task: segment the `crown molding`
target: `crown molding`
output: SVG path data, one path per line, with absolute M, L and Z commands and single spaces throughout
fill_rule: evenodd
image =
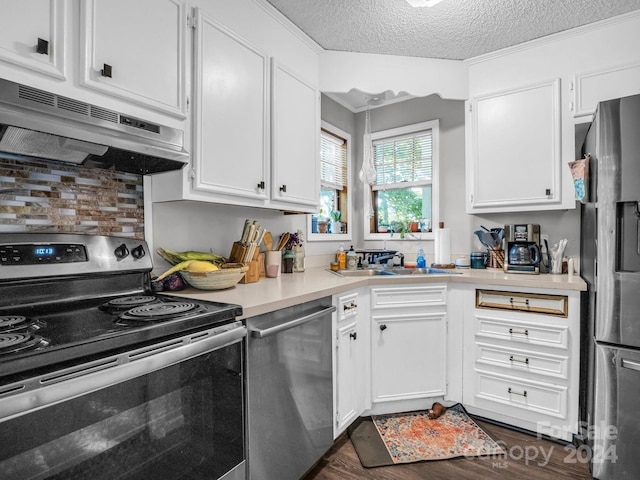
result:
M 596 29 L 603 28 L 635 19 L 640 18 L 640 10 L 635 11 L 577 27 L 523 43 L 471 58 L 462 61 L 468 66 L 521 52 L 547 44 L 553 43 L 561 39 L 577 36 Z
M 285 28 L 292 33 L 318 54 L 320 54 L 325 51 L 321 46 L 294 24 L 285 16 L 271 4 L 265 0 L 250 0 L 255 4 L 265 11 L 269 15 L 281 24 Z

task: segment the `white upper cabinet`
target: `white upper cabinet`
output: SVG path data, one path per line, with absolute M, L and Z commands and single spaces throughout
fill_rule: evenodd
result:
M 186 117 L 186 47 L 187 11 L 185 3 L 180 0 L 85 0 L 81 2 L 80 34 L 81 38 L 81 85 L 136 104 L 181 118 Z
M 269 60 L 267 56 L 223 26 L 198 11 L 195 43 L 194 110 L 194 188 L 200 191 L 252 199 L 267 200 L 269 147 L 268 126 L 269 107 L 268 76 Z
M 320 118 L 320 95 L 316 88 L 303 80 L 277 62 L 273 60 L 272 111 L 271 133 L 272 143 L 272 198 L 274 203 L 292 203 L 296 205 L 307 205 L 316 211 L 319 200 L 320 183 L 319 146 Z
M 193 11 L 196 19 L 193 46 L 193 72 L 194 99 L 192 112 L 193 152 L 191 167 L 181 172 L 171 172 L 154 176 L 152 188 L 153 201 L 191 200 L 310 213 L 317 212 L 320 186 L 319 173 L 320 96 L 314 81 L 318 65 L 317 55 L 301 41 L 291 39 L 280 23 L 273 25 L 269 36 L 268 20 L 272 17 L 246 17 L 242 23 L 232 16 L 225 16 L 225 11 L 197 9 Z
M 467 102 L 470 128 L 467 129 L 467 213 L 481 213 L 530 210 L 535 209 L 560 208 L 562 204 L 561 112 L 560 107 L 560 79 L 549 81 L 475 97 Z
M 67 3 L 62 0 L 53 0 L 37 2 L 30 2 L 22 0 L 4 0 L 2 4 L 2 28 L 0 28 L 0 59 L 20 67 L 59 79 L 65 79 L 65 51 L 65 24 Z

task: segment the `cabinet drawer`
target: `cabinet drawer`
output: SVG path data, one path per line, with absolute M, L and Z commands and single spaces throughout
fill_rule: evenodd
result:
M 446 306 L 446 286 L 422 286 L 408 287 L 397 287 L 371 288 L 371 307 L 375 309 L 381 309 L 407 307 Z
M 345 295 L 338 297 L 337 311 L 337 315 L 338 321 L 340 321 L 356 316 L 358 312 L 358 296 L 357 292 L 352 294 Z
M 520 344 L 538 345 L 548 347 L 568 350 L 569 344 L 569 336 L 568 327 L 564 326 L 546 325 L 536 325 L 531 323 L 514 320 L 501 319 L 488 317 L 476 316 L 478 322 L 476 338 L 488 338 L 505 340 Z
M 543 294 L 535 294 L 516 292 L 485 290 L 478 289 L 476 292 L 476 307 L 494 309 L 514 311 L 513 310 L 567 317 L 568 313 L 568 301 L 567 296 Z
M 505 348 L 489 344 L 477 343 L 477 365 L 481 368 L 486 368 L 495 367 L 509 370 L 515 375 L 521 375 L 525 376 L 533 374 L 567 380 L 568 376 L 568 363 L 569 359 L 567 356 L 551 355 L 519 349 L 513 349 Z
M 562 386 L 540 384 L 515 378 L 489 375 L 479 371 L 476 398 L 485 400 L 555 417 L 566 418 L 567 414 L 567 388 Z

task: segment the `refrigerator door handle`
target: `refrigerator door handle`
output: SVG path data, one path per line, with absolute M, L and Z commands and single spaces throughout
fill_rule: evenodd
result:
M 623 368 L 626 368 L 631 370 L 640 371 L 640 363 L 631 360 L 625 359 L 623 357 L 621 364 Z

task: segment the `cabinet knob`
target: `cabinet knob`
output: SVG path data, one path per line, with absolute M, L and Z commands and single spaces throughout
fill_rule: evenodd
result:
M 356 340 L 357 338 L 357 333 L 355 332 L 353 332 L 349 334 L 349 336 L 352 340 Z
M 112 78 L 112 66 L 105 63 L 104 65 L 103 63 L 103 68 L 101 71 L 101 75 L 104 77 Z
M 283 185 L 279 188 L 280 192 L 286 193 L 287 189 L 286 190 L 286 185 Z
M 257 188 L 261 190 L 264 190 L 265 188 L 265 183 L 264 181 L 260 181 L 257 185 Z
M 48 41 L 38 37 L 37 41 L 36 52 L 40 54 L 49 55 L 49 43 Z
M 545 194 L 546 196 L 550 196 L 552 195 L 551 191 L 552 190 L 548 188 L 548 189 L 545 190 Z
M 380 330 L 383 331 L 387 329 L 387 328 L 386 324 L 381 324 L 379 327 Z

